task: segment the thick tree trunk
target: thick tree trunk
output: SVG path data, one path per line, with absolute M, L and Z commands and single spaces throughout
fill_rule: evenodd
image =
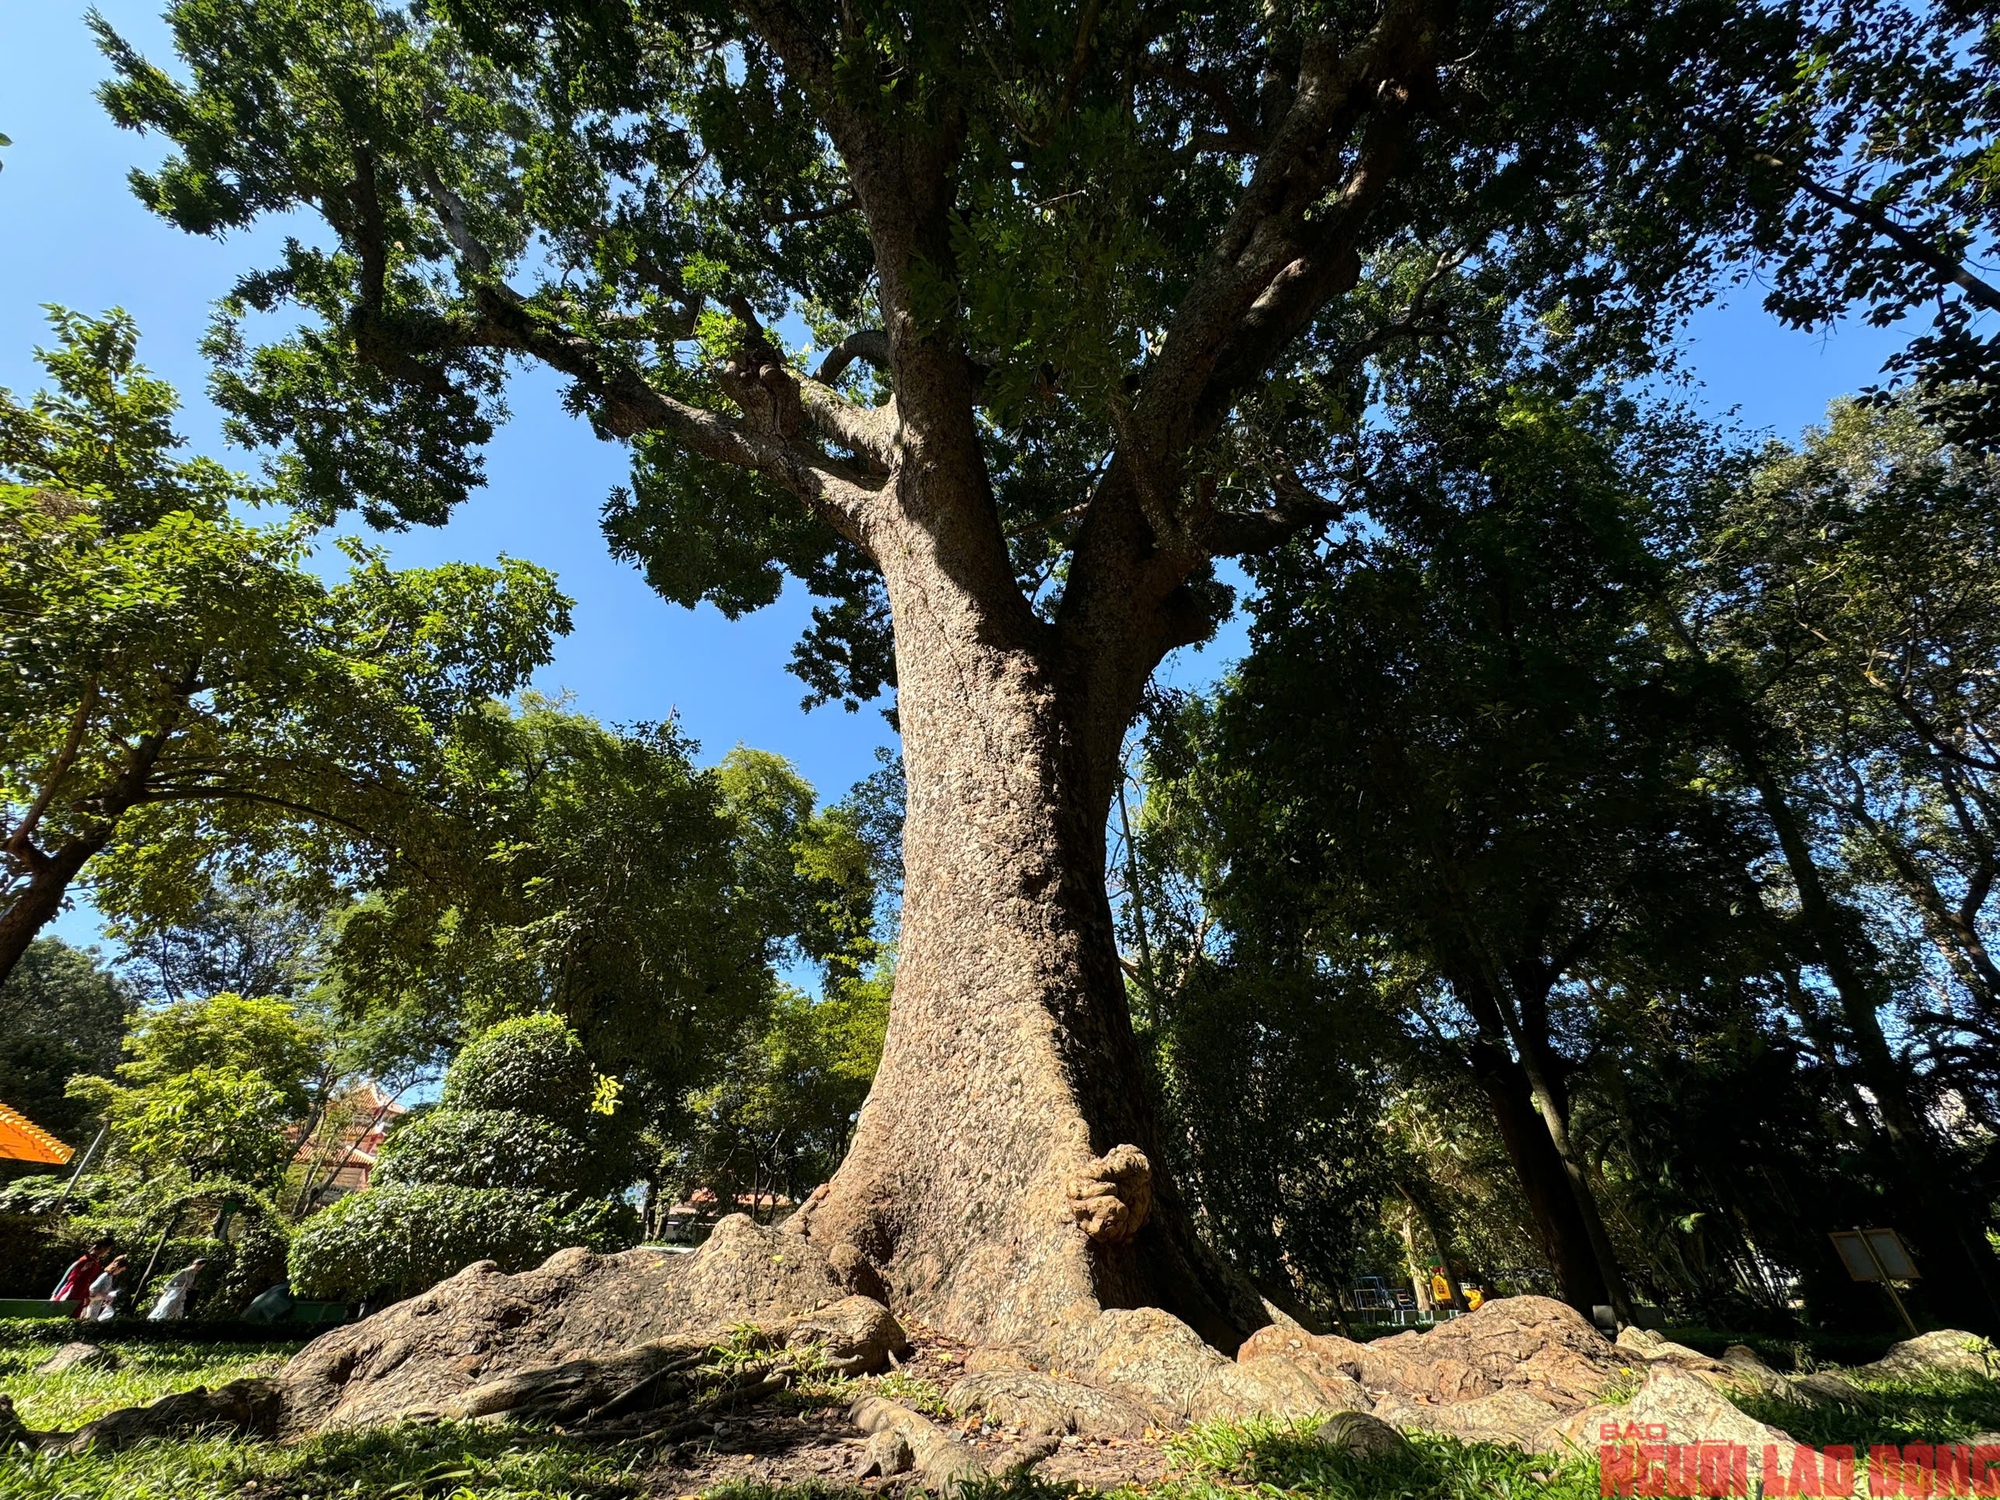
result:
M 1111 715 L 1121 732 L 1137 702 L 1079 704 L 1080 691 L 1050 666 L 1054 632 L 1023 608 L 1011 576 L 979 587 L 968 550 L 880 548 L 896 623 L 898 710 L 908 782 L 904 901 L 895 992 L 883 1059 L 843 1165 L 796 1219 L 811 1239 L 878 1275 L 892 1305 L 952 1335 L 985 1342 L 1035 1339 L 1057 1321 L 1113 1307 L 1157 1306 L 1180 1317 L 1224 1351 L 1267 1319 L 1254 1292 L 1202 1250 L 1168 1178 L 1131 1028 L 1103 873 L 1118 737 L 1086 714 Z M 1094 1159 L 1129 1144 L 1151 1162 L 1151 1201 L 1135 1234 L 1086 1233 L 1072 1207 L 1069 1180 Z
M 0 914 L 0 985 L 4 983 L 43 927 L 60 913 L 66 891 L 86 863 L 103 847 L 105 840 L 79 839 L 61 847 L 32 873 L 29 883 Z
M 1521 1186 L 1536 1235 L 1556 1277 L 1562 1300 L 1589 1316 L 1592 1307 L 1606 1302 L 1608 1294 L 1593 1246 L 1563 1164 L 1532 1101 L 1528 1080 L 1520 1067 L 1497 1041 L 1483 1040 L 1472 1046 L 1472 1068 L 1492 1111 L 1495 1123 Z
M 1530 1087 L 1532 1101 L 1550 1139 L 1575 1203 L 1606 1292 L 1606 1301 L 1621 1324 L 1633 1322 L 1634 1313 L 1629 1293 L 1580 1154 L 1576 1149 L 1569 1133 L 1569 1100 L 1563 1084 L 1556 1075 L 1549 1047 L 1524 1039 L 1521 1047 L 1523 1070 Z

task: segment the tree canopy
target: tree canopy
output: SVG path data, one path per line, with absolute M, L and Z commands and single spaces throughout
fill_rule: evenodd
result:
M 137 366 L 131 321 L 115 314 L 100 322 L 58 314 L 59 348 L 42 356 L 57 386 L 25 407 L 0 397 L 0 601 L 0 652 L 11 666 L 0 689 L 0 787 L 6 821 L 0 974 L 11 968 L 87 864 L 104 912 L 185 913 L 211 885 L 220 857 L 242 870 L 262 862 L 334 879 L 351 870 L 428 857 L 422 836 L 448 740 L 463 718 L 522 685 L 566 626 L 568 605 L 546 572 L 519 561 L 393 572 L 376 550 L 348 543 L 349 576 L 330 585 L 311 569 L 312 530 L 298 520 L 253 526 L 232 508 L 269 497 L 206 459 L 174 459 L 173 392 Z

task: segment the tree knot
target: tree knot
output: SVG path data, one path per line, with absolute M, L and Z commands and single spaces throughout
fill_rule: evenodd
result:
M 797 437 L 803 427 L 803 412 L 798 381 L 771 344 L 754 340 L 729 357 L 717 371 L 718 384 L 743 413 L 746 423 L 754 429 L 788 440 Z
M 1147 1157 L 1136 1147 L 1125 1143 L 1088 1162 L 1068 1179 L 1064 1187 L 1072 1214 L 1089 1239 L 1100 1244 L 1120 1244 L 1130 1240 L 1146 1222 L 1151 1206 L 1151 1169 Z

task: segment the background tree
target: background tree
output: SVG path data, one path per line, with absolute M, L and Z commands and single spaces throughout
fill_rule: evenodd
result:
M 1266 563 L 1253 652 L 1214 703 L 1178 702 L 1156 716 L 1135 869 L 1156 980 L 1134 979 L 1144 1014 L 1190 949 L 1209 958 L 1270 951 L 1314 972 L 1373 975 L 1324 1001 L 1381 1028 L 1370 1054 L 1399 1089 L 1485 1073 L 1493 1136 L 1509 1145 L 1520 1199 L 1569 1295 L 1582 1302 L 1521 1145 L 1544 1110 L 1527 1061 L 1537 1048 L 1570 1143 L 1561 1165 L 1599 1211 L 1595 1245 L 1645 1297 L 1743 1326 L 1790 1327 L 1801 1296 L 1809 1318 L 1871 1321 L 1823 1243 L 1839 1213 L 1873 1212 L 1907 1230 L 1950 1299 L 1939 1318 L 1988 1321 L 1975 1259 L 1991 1210 L 1988 1062 L 1970 945 L 1982 941 L 1981 818 L 1963 752 L 1987 734 L 1991 566 L 1985 459 L 1944 444 L 1913 401 L 1889 411 L 1843 405 L 1830 432 L 1755 460 L 1676 418 L 1594 398 L 1555 405 L 1515 373 L 1504 386 L 1453 378 L 1391 389 L 1381 411 L 1402 466 L 1381 468 L 1350 540 Z
M 183 1001 L 143 1015 L 124 1044 L 128 1059 L 116 1067 L 116 1081 L 88 1075 L 71 1080 L 70 1092 L 104 1117 L 112 1132 L 111 1162 L 126 1164 L 143 1177 L 192 1183 L 221 1178 L 268 1190 L 279 1182 L 296 1144 L 285 1128 L 301 1124 L 313 1107 L 315 1089 L 322 1085 L 328 1036 L 321 1026 L 278 998 L 223 994 L 199 1001 Z
M 134 186 L 158 212 L 200 234 L 306 208 L 332 236 L 241 282 L 213 345 L 235 434 L 290 446 L 280 464 L 310 505 L 434 521 L 473 485 L 507 368 L 530 359 L 568 376 L 573 407 L 634 449 L 634 483 L 608 510 L 608 532 L 670 598 L 745 610 L 772 599 L 786 570 L 825 596 L 803 664 L 817 696 L 869 697 L 894 673 L 909 789 L 898 993 L 879 1078 L 844 1166 L 805 1224 L 813 1238 L 856 1246 L 915 1313 L 967 1337 L 1023 1337 L 1092 1305 L 1164 1305 L 1227 1347 L 1266 1315 L 1200 1248 L 1164 1174 L 1132 1242 L 1090 1241 L 1064 1218 L 1064 1180 L 1116 1143 L 1160 1151 L 1129 1024 L 1103 880 L 1104 829 L 1125 730 L 1162 655 L 1208 635 L 1226 606 L 1211 560 L 1265 551 L 1321 521 L 1366 362 L 1451 318 L 1432 293 L 1474 259 L 1481 297 L 1556 315 L 1604 353 L 1680 303 L 1675 279 L 1735 190 L 1679 127 L 1706 48 L 1781 61 L 1786 19 L 1703 3 L 1501 10 L 1400 3 L 1279 15 L 1266 9 L 809 12 L 778 0 L 693 8 L 343 5 L 185 0 L 169 12 L 186 85 L 99 28 L 118 76 L 103 96 L 119 122 L 166 133 L 178 149 Z M 309 316 L 296 338 L 253 350 L 242 318 L 288 303 Z M 797 317 L 826 355 L 810 375 L 768 330 Z
M 122 979 L 150 1002 L 165 1003 L 223 993 L 294 996 L 313 985 L 323 961 L 324 918 L 287 899 L 282 880 L 258 880 L 253 871 L 249 880 L 219 879 L 190 904 L 177 904 L 169 925 L 144 913 L 128 915 L 106 932 L 121 949 L 116 967 Z
M 256 528 L 230 509 L 268 497 L 207 460 L 174 459 L 173 391 L 136 366 L 134 329 L 120 314 L 98 322 L 57 313 L 60 348 L 41 355 L 57 387 L 24 408 L 0 396 L 0 492 L 0 654 L 9 664 L 0 698 L 0 978 L 4 978 L 89 864 L 99 906 L 110 916 L 182 914 L 210 889 L 217 862 L 334 874 L 426 856 L 425 813 L 445 740 L 462 718 L 522 684 L 567 626 L 567 605 L 547 573 L 521 562 L 392 572 L 367 548 L 348 546 L 353 568 L 345 582 L 330 586 L 306 566 L 311 531 L 299 522 Z
M 365 1051 L 381 1071 L 440 1063 L 476 1032 L 506 1017 L 545 1012 L 562 1015 L 601 1072 L 621 1080 L 635 1109 L 671 1108 L 683 1090 L 702 1082 L 747 1025 L 754 1025 L 773 993 L 772 968 L 828 926 L 817 903 L 856 902 L 865 915 L 873 896 L 863 857 L 858 894 L 800 872 L 812 835 L 812 789 L 779 759 L 739 750 L 717 770 L 696 767 L 693 744 L 668 724 L 619 732 L 531 695 L 517 713 L 495 705 L 469 724 L 456 743 L 443 805 L 475 859 L 456 863 L 445 881 L 413 867 L 381 883 L 344 919 L 328 955 L 344 1012 L 366 1038 Z M 762 766 L 767 800 L 754 809 L 733 795 L 732 765 Z
M 698 1190 L 707 1189 L 718 1213 L 736 1212 L 745 1202 L 752 1213 L 767 1217 L 781 1198 L 799 1204 L 838 1167 L 878 1064 L 889 1008 L 887 977 L 846 981 L 819 1000 L 782 985 L 765 1014 L 721 1065 L 714 1080 L 686 1094 L 678 1109 L 663 1115 L 656 1180 L 682 1201 L 694 1201 Z M 655 1233 L 667 1204 L 656 1195 Z
M 1986 1235 L 1994 1189 L 1977 1160 L 1939 1126 L 1941 1095 L 1955 1091 L 1978 1118 L 1988 1118 L 1982 989 L 1986 888 L 1978 851 L 1987 834 L 1984 779 L 1992 759 L 1977 747 L 1991 732 L 1990 678 L 1996 659 L 1989 606 L 1995 587 L 1989 460 L 1950 449 L 1909 400 L 1884 412 L 1843 405 L 1799 453 L 1773 452 L 1747 481 L 1722 491 L 1686 554 L 1675 630 L 1717 703 L 1733 769 L 1776 835 L 1798 932 L 1823 981 L 1801 985 L 1795 998 L 1829 1068 L 1851 1075 L 1857 1124 L 1876 1135 L 1908 1200 L 1904 1219 L 1929 1225 L 1927 1252 L 1992 1324 L 2000 1324 L 2000 1267 Z M 1948 997 L 1941 1008 L 1899 986 L 1891 957 L 1898 915 L 1925 940 Z M 1936 1062 L 1900 1058 L 1891 1033 L 1910 1025 Z
M 88 1106 L 65 1093 L 69 1078 L 81 1074 L 106 1074 L 116 1067 L 136 1003 L 130 988 L 91 954 L 52 937 L 35 940 L 0 988 L 0 1098 L 80 1151 L 86 1146 Z

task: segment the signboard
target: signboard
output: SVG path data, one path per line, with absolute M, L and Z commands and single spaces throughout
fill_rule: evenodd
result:
M 1918 1279 L 1920 1274 L 1896 1230 L 1875 1228 L 1832 1232 L 1831 1239 L 1852 1279 L 1859 1282 L 1908 1281 Z

